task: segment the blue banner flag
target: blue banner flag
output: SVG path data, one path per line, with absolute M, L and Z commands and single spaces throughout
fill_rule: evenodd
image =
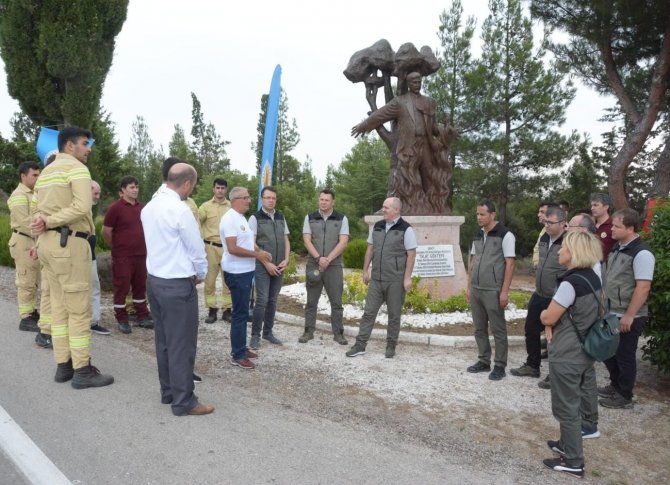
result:
M 45 165 L 48 158 L 53 154 L 58 154 L 58 132 L 60 131 L 45 127 L 41 127 L 40 130 L 36 145 L 36 151 L 43 165 Z M 92 147 L 94 143 L 94 139 L 90 138 L 89 141 L 89 146 Z
M 280 89 L 281 65 L 276 65 L 273 75 L 268 100 L 262 154 L 262 160 L 259 177 L 258 210 L 261 206 L 261 191 L 266 186 L 271 185 L 277 131 L 278 117 L 278 113 L 280 101 Z
M 50 128 L 42 127 L 39 134 L 36 146 L 37 153 L 43 165 L 48 157 L 53 154 L 58 153 L 58 147 L 57 143 L 58 131 Z

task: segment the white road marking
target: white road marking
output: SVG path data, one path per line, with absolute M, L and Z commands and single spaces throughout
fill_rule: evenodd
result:
M 67 478 L 30 438 L 4 409 L 0 405 L 0 446 L 30 483 L 37 485 L 73 485 Z

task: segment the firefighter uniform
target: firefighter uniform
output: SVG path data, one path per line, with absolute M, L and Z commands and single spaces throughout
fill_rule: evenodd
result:
M 87 167 L 69 154 L 59 153 L 54 161 L 43 170 L 35 186 L 33 211 L 48 216 L 47 230 L 38 238 L 38 256 L 44 267 L 50 289 L 51 313 L 52 320 L 51 329 L 55 360 L 60 365 L 72 359 L 72 365 L 75 370 L 89 365 L 91 332 L 90 328 L 91 314 L 90 284 L 91 250 L 87 239 L 95 230 L 92 218 L 91 177 Z
M 30 252 L 35 243 L 31 235 L 30 224 L 31 220 L 30 211 L 30 205 L 33 195 L 33 191 L 21 182 L 11 194 L 7 202 L 10 212 L 10 222 L 12 233 L 8 244 L 11 256 L 14 260 L 16 269 L 15 274 L 15 281 L 17 289 L 18 310 L 21 318 L 29 317 L 36 309 L 37 292 L 40 282 L 40 263 L 30 256 Z
M 205 247 L 208 266 L 207 274 L 204 283 L 205 306 L 211 309 L 217 309 L 229 310 L 232 306 L 232 301 L 228 287 L 223 283 L 221 300 L 217 302 L 216 287 L 216 280 L 220 273 L 223 278 L 223 273 L 221 265 L 223 254 L 223 247 L 219 230 L 219 225 L 223 216 L 231 207 L 230 200 L 224 199 L 221 203 L 214 198 L 202 204 L 198 209 L 198 218 Z

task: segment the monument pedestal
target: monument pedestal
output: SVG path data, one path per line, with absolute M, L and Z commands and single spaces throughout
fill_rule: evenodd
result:
M 406 221 L 411 224 L 415 232 L 418 244 L 416 260 L 413 275 L 421 277 L 420 287 L 426 289 L 434 299 L 445 299 L 451 296 L 460 294 L 466 288 L 467 280 L 462 253 L 459 245 L 460 227 L 465 221 L 464 216 L 402 216 Z M 383 218 L 381 215 L 371 215 L 365 217 L 365 221 L 370 227 Z

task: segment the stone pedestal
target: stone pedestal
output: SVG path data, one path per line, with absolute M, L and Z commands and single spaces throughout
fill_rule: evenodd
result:
M 428 249 L 432 246 L 451 245 L 453 254 L 453 276 L 421 277 L 420 287 L 427 289 L 432 297 L 438 299 L 445 299 L 451 296 L 460 294 L 467 286 L 467 275 L 465 271 L 463 256 L 459 245 L 460 227 L 465 221 L 464 216 L 402 216 L 405 220 L 411 224 L 416 234 L 418 246 Z M 383 217 L 380 215 L 365 216 L 365 221 L 370 227 Z M 417 266 L 415 265 L 415 275 Z M 439 252 L 435 255 L 440 256 Z

